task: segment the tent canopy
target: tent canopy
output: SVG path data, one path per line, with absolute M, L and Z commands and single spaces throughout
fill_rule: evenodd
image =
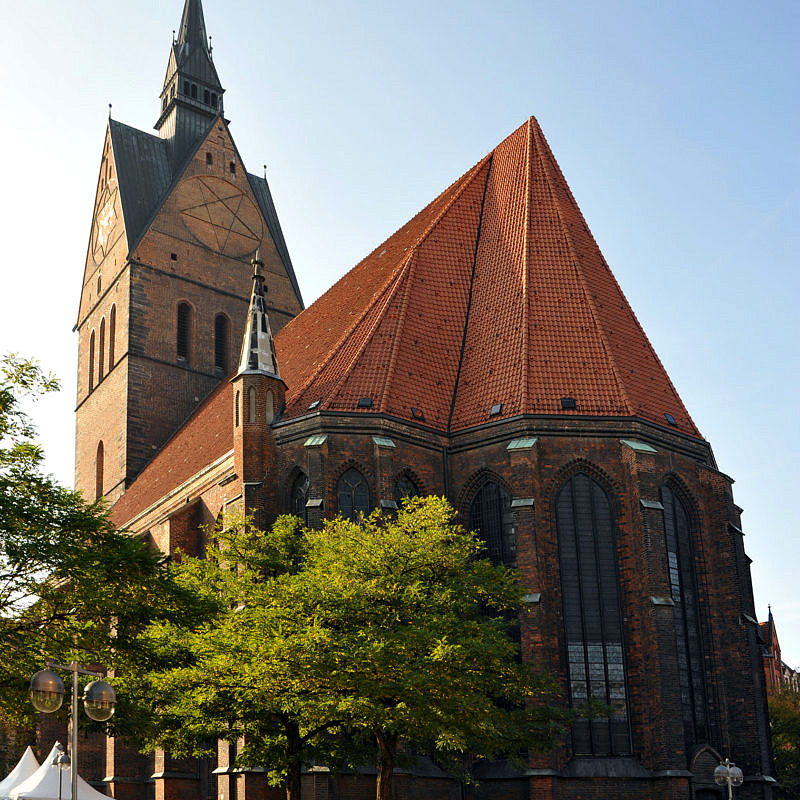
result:
M 11 800 L 60 800 L 72 800 L 70 770 L 64 770 L 59 776 L 60 770 L 52 761 L 61 749 L 60 743 L 56 743 L 37 771 L 23 782 L 18 784 L 10 791 L 9 796 Z M 107 796 L 97 791 L 78 775 L 77 800 L 110 800 Z M 59 777 L 60 779 L 60 796 L 59 793 Z
M 19 761 L 6 778 L 0 781 L 0 800 L 5 800 L 9 795 L 12 789 L 34 774 L 39 769 L 39 764 L 30 746 L 28 746 Z

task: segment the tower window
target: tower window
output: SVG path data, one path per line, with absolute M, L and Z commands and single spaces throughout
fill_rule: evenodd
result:
M 308 495 L 309 483 L 309 479 L 304 473 L 300 473 L 294 481 L 291 488 L 289 510 L 292 514 L 300 518 L 307 524 L 307 517 L 306 504 Z
M 105 341 L 105 318 L 102 317 L 100 327 L 98 357 L 98 382 L 103 379 L 104 371 Z
M 198 95 L 198 89 L 197 85 L 193 83 L 192 85 L 191 83 L 191 95 L 192 99 L 197 99 Z
M 240 423 L 240 393 L 238 390 L 235 395 L 235 427 L 238 427 Z
M 110 311 L 109 324 L 109 335 L 108 358 L 108 367 L 109 371 L 113 368 L 115 355 L 115 340 L 116 318 L 116 308 L 113 304 Z
M 203 100 L 205 104 L 209 104 L 210 102 L 210 94 L 209 90 L 205 89 L 204 92 L 203 96 Z
M 231 161 L 229 164 L 229 171 L 231 176 L 235 176 L 236 172 L 236 167 L 235 162 Z
M 366 481 L 361 473 L 355 469 L 351 468 L 346 471 L 339 479 L 337 483 L 338 509 L 343 517 L 352 521 L 358 521 L 361 516 L 369 513 L 370 504 L 369 491 Z
M 103 494 L 104 470 L 104 446 L 102 440 L 98 442 L 96 454 L 96 473 L 95 500 L 99 499 Z
M 91 393 L 94 385 L 94 364 L 95 342 L 95 332 L 91 331 L 89 342 L 88 380 L 88 389 Z
M 257 407 L 256 392 L 255 388 L 251 386 L 248 390 L 248 419 L 249 423 L 256 423 L 256 413 Z
M 211 152 L 207 152 L 206 155 L 206 164 L 208 167 L 212 166 L 213 160 Z
M 215 372 L 222 375 L 227 374 L 229 367 L 229 333 L 230 327 L 228 318 L 223 314 L 219 314 L 215 317 L 214 328 L 214 344 Z
M 162 112 L 166 109 L 167 103 L 167 96 L 165 95 L 162 99 Z
M 176 347 L 178 361 L 189 361 L 190 354 L 191 308 L 188 303 L 183 302 L 178 305 L 177 314 L 177 326 Z
M 211 105 L 213 108 L 217 108 L 217 94 L 212 92 L 211 97 Z
M 632 752 L 628 718 L 621 600 L 617 569 L 616 542 L 611 504 L 603 488 L 588 475 L 579 473 L 567 481 L 558 494 L 556 505 L 556 520 L 562 588 L 566 651 L 571 705 L 578 706 L 591 698 L 610 705 L 613 710 L 610 717 L 593 719 L 582 718 L 575 720 L 573 727 L 574 754 L 598 756 L 626 755 Z
M 176 93 L 176 87 L 174 83 L 171 87 L 170 92 L 170 100 L 174 98 Z
M 469 515 L 469 528 L 476 531 L 485 544 L 488 556 L 493 564 L 514 567 L 516 563 L 516 542 L 510 496 L 501 486 L 494 482 L 487 482 L 477 492 L 470 506 Z
M 190 95 L 190 84 L 188 81 L 184 81 L 184 89 L 183 93 L 188 96 Z
M 274 417 L 274 397 L 272 391 L 268 390 L 266 393 L 265 410 L 265 419 L 267 424 L 269 424 L 273 421 Z

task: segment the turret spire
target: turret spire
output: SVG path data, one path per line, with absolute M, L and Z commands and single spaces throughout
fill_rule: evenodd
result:
M 208 38 L 206 30 L 201 0 L 185 0 L 184 7 L 179 30 L 178 43 L 189 43 L 207 48 L 207 42 Z
M 248 319 L 244 334 L 241 355 L 237 374 L 250 373 L 260 373 L 279 378 L 279 376 L 271 330 L 266 308 L 265 296 L 266 292 L 265 280 L 261 272 L 264 265 L 258 251 L 251 262 L 253 266 L 253 282 Z

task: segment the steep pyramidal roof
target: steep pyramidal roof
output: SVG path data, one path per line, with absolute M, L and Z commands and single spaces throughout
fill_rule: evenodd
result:
M 584 416 L 639 417 L 699 437 L 696 428 L 621 291 L 590 232 L 535 119 L 530 119 L 352 270 L 276 336 L 277 359 L 288 388 L 286 418 L 305 414 L 310 403 L 319 401 L 318 410 L 356 411 L 359 398 L 371 397 L 371 410 L 411 419 L 413 407 L 423 414 L 425 423 L 445 432 L 460 430 L 489 421 L 491 407 L 502 403 L 501 419 L 521 414 Z M 575 408 L 563 408 L 562 398 L 574 398 Z

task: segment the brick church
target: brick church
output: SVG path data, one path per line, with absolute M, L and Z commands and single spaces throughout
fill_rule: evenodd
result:
M 524 771 L 503 763 L 481 765 L 479 789 L 462 787 L 430 762 L 397 776 L 397 798 L 620 798 L 633 800 L 724 797 L 711 776 L 720 760 L 729 756 L 746 774 L 737 798 L 772 798 L 773 786 L 765 693 L 747 554 L 731 485 L 680 399 L 596 244 L 536 120 L 531 117 L 306 309 L 267 180 L 247 171 L 225 119 L 222 85 L 210 52 L 200 0 L 185 0 L 180 28 L 170 50 L 155 135 L 108 120 L 76 328 L 79 338 L 75 485 L 89 498 L 106 496 L 116 521 L 162 549 L 203 553 L 202 526 L 234 506 L 254 510 L 262 527 L 289 511 L 316 528 L 327 517 L 394 508 L 405 495 L 445 494 L 484 540 L 491 560 L 520 568 L 531 594 L 520 621 L 523 658 L 549 666 L 572 704 L 594 696 L 614 707 L 611 718 L 579 721 L 557 752 L 531 756 Z M 263 773 L 234 771 L 227 748 L 212 765 L 133 753 L 121 741 L 108 740 L 98 776 L 120 800 L 253 800 L 267 797 Z M 374 779 L 332 775 L 317 766 L 304 775 L 304 798 L 373 797 Z

